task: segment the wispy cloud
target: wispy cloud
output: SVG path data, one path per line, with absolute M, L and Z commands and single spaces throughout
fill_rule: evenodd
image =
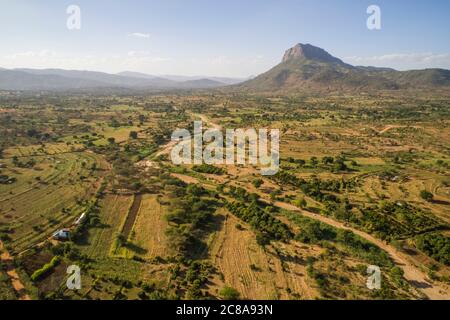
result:
M 188 56 L 179 57 L 177 56 L 166 56 L 159 53 L 143 50 L 130 50 L 119 53 L 87 54 L 81 54 L 70 52 L 57 52 L 50 50 L 39 50 L 30 51 L 20 51 L 2 55 L 0 53 L 0 67 L 7 68 L 57 68 L 79 70 L 91 70 L 108 72 L 113 73 L 127 70 L 145 72 L 151 74 L 175 74 L 196 75 L 202 70 L 206 70 L 204 75 L 217 76 L 240 77 L 246 77 L 250 74 L 257 74 L 270 68 L 274 62 L 261 55 L 233 56 L 221 55 L 212 56 L 204 58 Z
M 401 69 L 435 68 L 445 68 L 450 69 L 450 54 L 446 53 L 442 54 L 428 53 L 394 53 L 392 54 L 388 54 L 376 56 L 363 57 L 357 56 L 350 56 L 343 59 L 347 62 L 356 65 L 367 65 L 391 67 Z
M 130 33 L 129 36 L 131 37 L 138 38 L 142 38 L 146 39 L 150 38 L 150 34 L 148 33 L 144 33 L 136 32 L 134 33 Z
M 222 66 L 228 66 L 233 65 L 240 66 L 238 65 L 244 66 L 250 64 L 259 64 L 264 63 L 265 59 L 263 55 L 250 56 L 235 58 L 231 58 L 227 56 L 219 55 L 221 56 L 216 56 L 209 59 L 208 58 L 208 63 L 211 65 Z
M 4 56 L 5 59 L 12 60 L 24 58 L 44 58 L 55 57 L 56 53 L 52 51 L 48 50 L 42 50 L 38 51 L 29 51 L 16 53 Z
M 1 66 L 8 68 L 26 67 L 29 68 L 54 68 L 77 69 L 97 70 L 102 71 L 115 72 L 132 69 L 138 70 L 148 68 L 152 68 L 163 65 L 172 59 L 155 55 L 145 51 L 130 51 L 125 54 L 93 55 L 78 55 L 59 53 L 47 50 L 29 51 L 0 56 Z

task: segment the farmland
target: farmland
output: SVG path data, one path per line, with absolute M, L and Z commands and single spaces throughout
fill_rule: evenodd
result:
M 68 96 L 21 97 L 7 96 L 0 99 L 0 151 L 0 238 L 13 258 L 26 291 L 32 298 L 76 299 L 224 299 L 229 291 L 243 299 L 449 299 L 450 171 L 449 100 L 434 98 L 424 99 L 407 96 L 274 97 L 219 93 L 202 95 Z M 175 165 L 170 161 L 171 135 L 176 128 L 192 129 L 193 120 L 202 119 L 205 128 L 280 128 L 280 170 L 275 176 L 260 176 L 259 165 Z M 81 266 L 83 287 L 75 291 L 65 288 L 66 267 L 73 264 Z M 368 265 L 379 265 L 383 276 L 382 289 L 373 291 L 366 287 Z M 18 299 L 3 264 L 0 273 L 0 298 Z M 72 236 L 68 241 L 57 241 L 51 237 L 55 231 L 67 228 Z M 37 278 L 32 275 L 43 268 L 45 272 Z M 75 222 L 84 213 L 82 223 Z

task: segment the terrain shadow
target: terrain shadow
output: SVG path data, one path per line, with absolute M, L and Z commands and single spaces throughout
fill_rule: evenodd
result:
M 148 251 L 148 250 L 141 247 L 133 243 L 129 242 L 128 242 L 123 246 L 130 250 L 137 254 L 138 254 L 142 255 L 147 253 Z
M 450 205 L 450 202 L 443 200 L 434 200 L 432 201 L 434 204 L 445 205 Z
M 411 280 L 413 281 L 409 281 L 409 283 L 413 286 L 417 288 L 423 289 L 427 288 L 431 288 L 432 287 L 429 283 L 425 282 L 417 281 Z

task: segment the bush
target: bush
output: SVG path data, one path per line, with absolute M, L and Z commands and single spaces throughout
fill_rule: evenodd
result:
M 432 201 L 434 197 L 432 193 L 425 190 L 422 190 L 420 193 L 421 198 L 429 202 L 431 202 Z
M 231 287 L 227 286 L 225 286 L 220 292 L 220 296 L 225 300 L 238 300 L 240 296 L 240 293 L 235 289 Z
M 450 265 L 450 238 L 444 236 L 444 235 L 436 233 L 429 233 L 431 234 L 426 234 L 418 236 L 415 241 L 417 248 L 432 258 L 446 265 Z
M 51 261 L 43 266 L 43 267 L 37 270 L 32 274 L 31 279 L 32 281 L 36 281 L 38 280 L 50 272 L 58 265 L 60 261 L 60 257 L 58 256 L 54 256 Z
M 260 178 L 253 180 L 252 183 L 256 188 L 258 188 L 262 185 L 264 181 L 261 179 Z
M 138 133 L 136 131 L 132 131 L 129 133 L 129 137 L 132 139 L 137 139 L 138 137 Z
M 194 171 L 201 173 L 211 174 L 220 175 L 224 174 L 225 172 L 222 168 L 216 167 L 212 165 L 204 164 L 200 164 L 202 165 L 195 165 L 193 168 Z

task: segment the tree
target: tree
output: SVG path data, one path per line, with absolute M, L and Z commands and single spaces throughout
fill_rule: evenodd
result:
M 116 235 L 117 246 L 119 247 L 123 246 L 127 244 L 127 240 L 125 236 L 121 233 L 120 233 Z
M 425 190 L 422 190 L 420 193 L 421 198 L 429 202 L 431 202 L 433 200 L 434 196 L 432 193 Z
M 114 144 L 115 142 L 115 138 L 113 137 L 109 137 L 107 140 L 109 144 Z
M 259 178 L 254 180 L 253 180 L 252 184 L 257 188 L 258 188 L 263 184 L 263 180 Z
M 227 286 L 224 286 L 220 292 L 221 297 L 225 300 L 238 300 L 240 296 L 240 293 L 235 289 L 231 287 Z
M 294 205 L 301 208 L 305 208 L 307 206 L 307 202 L 306 201 L 303 197 L 299 199 L 295 199 L 293 202 Z
M 27 135 L 30 137 L 34 137 L 38 136 L 38 131 L 36 129 L 32 128 L 27 130 Z
M 15 166 L 18 166 L 20 162 L 18 157 L 17 156 L 13 156 L 12 161 Z
M 332 164 L 334 162 L 334 158 L 329 156 L 326 156 L 322 158 L 322 163 L 326 165 L 328 164 Z
M 132 131 L 129 133 L 129 137 L 132 139 L 137 139 L 138 137 L 138 133 L 136 131 Z

